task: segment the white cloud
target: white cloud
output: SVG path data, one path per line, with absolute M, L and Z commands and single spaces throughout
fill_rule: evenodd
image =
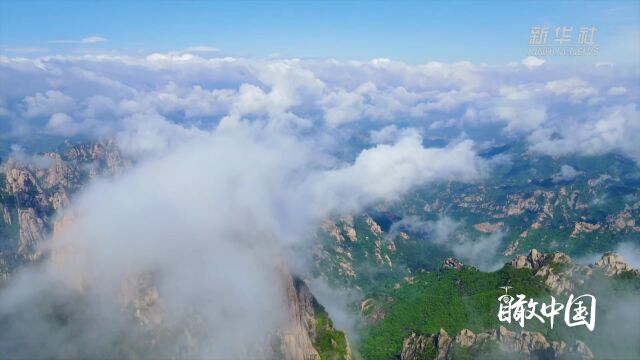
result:
M 57 90 L 50 90 L 43 93 L 37 93 L 32 96 L 28 96 L 23 99 L 23 115 L 28 118 L 41 117 L 46 117 L 59 112 L 65 112 L 73 110 L 75 102 L 72 98 Z
M 116 138 L 120 148 L 129 156 L 136 158 L 143 158 L 162 155 L 172 151 L 190 141 L 196 141 L 207 133 L 197 128 L 187 128 L 174 123 L 159 115 L 155 114 L 135 114 L 123 120 L 123 129 L 116 133 Z
M 375 144 L 392 143 L 396 142 L 400 139 L 406 137 L 417 137 L 421 136 L 419 130 L 414 128 L 399 128 L 395 125 L 389 125 L 379 130 L 372 130 L 369 135 L 371 143 Z
M 106 42 L 107 40 L 107 39 L 102 37 L 96 36 L 89 36 L 91 37 L 87 37 L 80 40 L 81 43 L 86 44 L 93 44 L 97 43 Z
M 623 95 L 627 93 L 627 89 L 625 87 L 619 86 L 615 86 L 610 88 L 609 89 L 607 92 L 608 95 L 615 96 Z
M 206 53 L 212 53 L 217 52 L 220 50 L 217 48 L 208 46 L 200 45 L 198 46 L 192 46 L 185 49 L 185 52 L 189 52 Z
M 71 136 L 75 135 L 79 133 L 80 129 L 79 124 L 75 123 L 73 119 L 67 115 L 63 113 L 56 113 L 51 116 L 48 123 L 46 127 L 54 133 L 59 134 L 66 136 Z
M 521 62 L 523 65 L 529 68 L 535 68 L 540 66 L 544 64 L 546 60 L 533 56 L 529 56 L 524 59 Z
M 95 44 L 100 43 L 107 42 L 107 39 L 99 36 L 90 36 L 80 39 L 73 39 L 75 40 L 70 39 L 54 40 L 50 41 L 50 43 L 69 44 Z
M 190 131 L 157 116 L 129 118 L 128 139 L 117 138 L 124 149 L 154 153 L 139 162 L 136 167 L 118 178 L 94 182 L 78 196 L 64 214 L 68 218 L 46 246 L 54 255 L 44 265 L 43 272 L 26 272 L 12 281 L 0 294 L 0 316 L 5 316 L 23 305 L 30 309 L 29 316 L 13 323 L 8 333 L 38 342 L 39 346 L 21 348 L 28 357 L 41 350 L 50 354 L 76 354 L 77 349 L 55 341 L 74 335 L 74 343 L 98 352 L 107 351 L 116 339 L 133 337 L 135 327 L 124 313 L 114 310 L 122 299 L 123 286 L 140 274 L 153 274 L 161 305 L 162 322 L 152 326 L 178 334 L 196 318 L 198 327 L 189 328 L 188 339 L 172 335 L 165 345 L 184 345 L 187 340 L 195 358 L 237 358 L 260 346 L 286 321 L 285 300 L 278 269 L 289 250 L 307 239 L 320 220 L 334 213 L 356 211 L 380 201 L 393 200 L 412 187 L 449 178 L 472 180 L 481 175 L 480 162 L 468 140 L 440 149 L 424 148 L 418 135 L 406 136 L 391 145 L 380 145 L 362 152 L 352 164 L 327 161 L 328 149 L 317 146 L 317 141 L 258 123 L 243 122 L 232 128 Z M 74 294 L 79 284 L 83 284 L 83 309 L 92 318 L 85 324 L 83 318 L 72 318 L 73 326 L 53 327 L 35 305 L 49 289 Z M 46 329 L 57 336 L 37 336 Z M 61 115 L 57 117 L 64 126 L 69 120 Z M 19 331 L 28 328 L 28 334 Z
M 486 236 L 481 236 L 474 239 L 467 236 L 464 227 L 464 222 L 458 221 L 450 217 L 444 216 L 435 221 L 424 221 L 417 217 L 414 216 L 403 219 L 393 224 L 390 229 L 389 236 L 394 237 L 401 231 L 407 231 L 418 236 L 426 238 L 425 240 L 449 250 L 453 252 L 454 256 L 469 265 L 475 266 L 484 271 L 491 271 L 499 269 L 503 264 L 500 260 L 498 252 L 501 245 L 501 241 L 504 236 L 502 232 L 496 232 Z
M 555 182 L 570 181 L 572 180 L 582 172 L 576 170 L 576 169 L 569 165 L 562 165 L 560 171 L 552 176 L 553 181 Z
M 113 302 L 117 287 L 133 275 L 149 271 L 161 273 L 158 282 L 164 308 L 177 317 L 165 319 L 168 327 L 180 322 L 185 309 L 202 311 L 205 334 L 203 354 L 234 358 L 246 337 L 263 340 L 283 319 L 276 310 L 283 301 L 275 270 L 291 246 L 303 241 L 319 220 L 335 213 L 350 213 L 381 202 L 393 201 L 415 187 L 443 180 L 473 181 L 485 176 L 487 164 L 477 156 L 473 140 L 456 140 L 441 148 L 425 148 L 419 129 L 433 131 L 442 126 L 457 125 L 461 134 L 468 127 L 499 125 L 511 135 L 520 131 L 527 135 L 533 152 L 559 155 L 572 153 L 597 154 L 616 151 L 640 160 L 636 134 L 640 133 L 636 104 L 622 105 L 609 98 L 612 84 L 624 84 L 633 94 L 636 88 L 625 73 L 594 73 L 593 69 L 557 69 L 533 59 L 523 61 L 523 66 L 474 65 L 468 62 L 409 65 L 384 58 L 366 62 L 332 60 L 205 58 L 193 53 L 155 53 L 145 57 L 106 55 L 52 56 L 35 60 L 1 57 L 3 113 L 17 126 L 30 125 L 33 132 L 114 137 L 123 151 L 138 160 L 137 167 L 120 178 L 96 183 L 79 195 L 69 210 L 71 222 L 50 243 L 65 261 L 47 263 L 45 275 L 17 279 L 0 303 L 0 311 L 10 311 L 23 290 L 63 283 L 71 287 L 79 273 L 94 287 L 96 297 L 87 299 L 106 329 L 121 320 L 101 306 Z M 488 269 L 503 235 L 447 242 L 456 256 Z M 345 160 L 334 159 L 335 149 L 353 124 L 368 130 L 374 145 Z M 91 346 L 115 334 L 89 332 L 77 335 Z M 602 94 L 603 102 L 588 102 L 589 98 Z M 460 224 L 439 224 L 456 230 Z M 537 67 L 533 80 L 530 67 Z M 71 248 L 74 256 L 63 256 Z M 71 336 L 62 329 L 60 337 Z
M 495 116 L 507 122 L 506 131 L 533 130 L 538 128 L 547 120 L 547 114 L 545 106 L 537 104 L 515 102 L 515 103 L 498 104 L 494 109 Z
M 402 193 L 421 183 L 454 179 L 461 181 L 470 181 L 483 176 L 485 169 L 475 152 L 471 141 L 465 140 L 445 148 L 423 148 L 421 136 L 414 132 L 402 137 L 393 144 L 381 144 L 361 152 L 352 165 L 326 172 L 322 177 L 322 181 L 314 185 L 317 198 L 314 203 L 322 209 L 337 208 L 346 213 L 360 208 L 365 204 L 381 201 L 394 201 Z
M 125 127 L 123 119 L 139 115 L 159 115 L 177 124 L 209 129 L 221 124 L 226 127 L 246 121 L 266 122 L 275 127 L 306 131 L 313 128 L 342 129 L 368 122 L 375 131 L 400 121 L 410 127 L 461 133 L 477 127 L 492 126 L 502 128 L 502 135 L 514 137 L 536 133 L 532 138 L 555 129 L 561 122 L 570 124 L 613 109 L 629 97 L 623 95 L 638 92 L 633 73 L 617 68 L 553 65 L 537 66 L 534 77 L 526 66 L 477 65 L 467 62 L 449 64 L 437 62 L 411 65 L 389 59 L 377 59 L 367 62 L 327 60 L 276 59 L 254 59 L 223 57 L 202 57 L 196 50 L 192 53 L 177 52 L 155 53 L 147 56 L 105 55 L 52 56 L 36 59 L 0 57 L 0 65 L 5 73 L 3 92 L 8 101 L 3 106 L 3 111 L 14 131 L 49 131 L 40 119 L 63 112 L 77 121 L 98 126 L 98 130 L 83 126 L 81 133 L 93 134 L 111 131 L 111 135 Z M 528 59 L 523 63 L 538 64 L 536 59 Z
M 530 137 L 532 151 L 554 156 L 558 156 L 570 154 L 597 155 L 613 152 L 621 153 L 640 163 L 640 144 L 637 140 L 637 136 L 640 132 L 640 113 L 634 104 L 629 105 L 606 108 L 597 113 L 595 119 L 564 124 L 556 128 L 555 132 L 549 129 L 533 133 Z M 553 136 L 554 133 L 561 137 Z
M 48 50 L 44 48 L 32 47 L 11 47 L 9 48 L 2 48 L 2 50 L 7 52 L 19 54 L 24 54 L 41 53 L 46 51 Z
M 572 102 L 578 102 L 586 98 L 592 97 L 598 94 L 597 90 L 586 82 L 577 78 L 569 78 L 571 79 L 556 80 L 548 82 L 545 86 L 545 89 L 556 95 L 567 95 Z
M 7 158 L 14 163 L 20 166 L 31 166 L 37 169 L 45 169 L 50 167 L 55 161 L 50 157 L 45 155 L 31 154 L 26 151 L 19 145 L 14 144 L 10 146 L 11 151 Z M 0 166 L 0 171 L 3 171 L 2 166 Z

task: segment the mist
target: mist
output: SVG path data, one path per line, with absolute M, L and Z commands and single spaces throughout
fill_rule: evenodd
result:
M 256 357 L 269 347 L 269 340 L 287 321 L 280 267 L 300 261 L 290 249 L 307 241 L 320 220 L 330 215 L 357 211 L 376 202 L 392 201 L 412 187 L 453 177 L 470 180 L 483 176 L 483 167 L 470 141 L 456 142 L 445 148 L 431 149 L 422 147 L 420 135 L 410 134 L 391 144 L 381 144 L 361 152 L 351 164 L 339 161 L 315 139 L 255 124 L 241 123 L 209 132 L 198 130 L 167 139 L 161 137 L 172 132 L 159 132 L 143 145 L 152 152 L 137 147 L 138 165 L 119 177 L 93 181 L 59 215 L 52 237 L 40 248 L 47 256 L 41 263 L 21 269 L 0 292 L 0 318 L 3 324 L 0 350 L 21 357 L 114 357 L 130 351 L 151 358 L 160 353 L 190 358 L 219 358 Z M 341 303 L 327 306 L 339 326 L 353 328 L 352 320 L 339 316 Z
M 393 224 L 390 228 L 388 236 L 393 238 L 398 235 L 400 231 L 406 231 L 424 237 L 424 241 L 427 241 L 435 245 L 440 246 L 452 252 L 456 258 L 483 271 L 493 271 L 502 267 L 503 262 L 497 257 L 504 233 L 500 231 L 474 238 L 469 237 L 465 234 L 463 221 L 454 219 L 448 216 L 441 216 L 438 220 L 432 221 L 426 221 L 414 216 L 409 216 Z

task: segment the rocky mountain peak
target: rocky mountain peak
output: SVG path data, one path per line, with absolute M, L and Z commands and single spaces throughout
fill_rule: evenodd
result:
M 453 258 L 448 258 L 443 261 L 443 263 L 442 267 L 445 269 L 454 269 L 458 270 L 463 268 L 465 266 L 462 262 L 457 259 Z
M 600 260 L 596 262 L 595 266 L 604 270 L 607 276 L 616 275 L 628 271 L 632 271 L 636 273 L 636 274 L 640 274 L 640 269 L 635 269 L 627 264 L 622 256 L 616 253 L 612 252 L 608 252 L 603 254 Z
M 531 249 L 527 256 L 522 255 L 518 256 L 512 260 L 511 264 L 513 267 L 518 269 L 525 268 L 536 270 L 543 266 L 544 262 L 548 255 L 540 252 L 535 249 Z
M 414 333 L 404 339 L 401 360 L 415 360 L 430 359 L 445 360 L 461 358 L 474 358 L 481 354 L 486 356 L 502 354 L 504 355 L 523 356 L 533 359 L 562 359 L 567 358 L 588 360 L 594 358 L 592 352 L 583 342 L 576 340 L 574 344 L 569 346 L 563 341 L 549 341 L 542 333 L 523 331 L 516 333 L 501 326 L 497 329 L 476 334 L 468 329 L 462 329 L 458 335 L 452 338 L 442 328 L 439 333 L 430 335 L 418 335 Z

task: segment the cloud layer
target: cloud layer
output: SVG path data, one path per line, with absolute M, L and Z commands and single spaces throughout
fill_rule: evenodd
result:
M 277 267 L 291 254 L 288 250 L 304 241 L 323 217 L 357 212 L 379 202 L 393 201 L 416 186 L 447 180 L 475 181 L 487 173 L 487 165 L 476 153 L 477 142 L 466 132 L 484 127 L 497 128 L 489 137 L 522 137 L 528 140 L 531 152 L 552 155 L 618 152 L 640 161 L 640 151 L 633 130 L 638 128 L 637 74 L 610 67 L 557 68 L 534 58 L 502 66 L 478 65 L 465 62 L 410 65 L 385 59 L 362 62 L 288 59 L 266 60 L 199 56 L 212 49 L 196 48 L 187 51 L 134 56 L 108 55 L 58 56 L 34 59 L 0 57 L 0 129 L 6 138 L 36 135 L 87 138 L 110 136 L 138 165 L 123 177 L 92 183 L 62 215 L 69 221 L 46 245 L 54 256 L 39 269 L 31 269 L 13 280 L 0 299 L 0 316 L 23 316 L 8 333 L 16 336 L 0 340 L 0 350 L 19 342 L 27 357 L 38 357 L 30 345 L 41 340 L 30 328 L 56 333 L 43 351 L 87 358 L 85 349 L 105 349 L 121 337 L 135 338 L 126 319 L 111 315 L 123 284 L 141 274 L 154 273 L 165 314 L 178 314 L 163 321 L 168 328 L 179 328 L 195 312 L 203 339 L 199 357 L 237 357 L 247 348 L 240 340 L 248 337 L 262 343 L 283 321 L 282 292 L 277 287 Z M 454 242 L 449 241 L 462 225 L 444 217 L 438 222 L 412 225 L 429 234 L 434 243 L 449 247 L 455 255 L 482 268 L 493 268 L 493 255 L 500 242 L 501 234 Z M 34 301 L 56 288 L 69 298 L 79 287 L 89 293 L 82 330 L 72 327 L 54 328 L 44 313 L 25 314 L 18 309 L 39 307 Z M 426 146 L 425 136 L 450 130 L 447 143 L 437 147 Z M 354 129 L 365 129 L 364 145 L 347 152 Z M 75 336 L 81 348 L 64 348 L 65 339 Z M 568 169 L 559 176 L 570 176 Z
M 333 157 L 327 146 L 313 136 L 305 137 L 262 123 L 242 122 L 230 127 L 188 131 L 172 123 L 164 122 L 162 126 L 175 126 L 185 131 L 178 135 L 169 127 L 166 133 L 150 139 L 135 133 L 121 132 L 120 145 L 137 155 L 141 149 L 147 152 L 164 139 L 175 141 L 141 157 L 134 169 L 117 178 L 98 180 L 88 185 L 60 215 L 60 225 L 42 248 L 52 256 L 39 267 L 27 267 L 0 292 L 0 320 L 6 323 L 4 336 L 0 336 L 0 350 L 21 357 L 110 357 L 115 343 L 131 352 L 131 346 L 122 338 L 139 345 L 146 358 L 157 356 L 143 347 L 145 334 L 119 306 L 129 308 L 138 304 L 125 289 L 147 275 L 153 279 L 154 291 L 140 295 L 160 299 L 149 309 L 143 306 L 144 324 L 155 330 L 152 334 L 188 334 L 171 337 L 154 350 L 168 353 L 184 347 L 188 358 L 254 358 L 257 351 L 269 349 L 269 338 L 287 322 L 286 298 L 278 268 L 296 254 L 292 250 L 308 241 L 320 220 L 334 214 L 359 211 L 378 202 L 394 200 L 411 188 L 438 180 L 458 179 L 475 180 L 484 173 L 483 161 L 477 157 L 471 141 L 465 140 L 443 148 L 424 148 L 420 135 L 408 134 L 391 143 L 378 145 L 363 151 L 351 163 Z M 51 308 L 73 306 L 77 301 L 83 305 L 68 322 L 57 322 L 49 316 Z M 147 118 L 140 118 L 130 129 L 143 124 Z
M 447 129 L 461 133 L 488 126 L 498 126 L 495 136 L 527 136 L 534 152 L 552 155 L 601 153 L 615 151 L 638 160 L 638 145 L 624 129 L 636 129 L 638 122 L 638 74 L 636 69 L 597 64 L 570 67 L 549 64 L 540 59 L 531 58 L 505 65 L 481 65 L 463 62 L 449 64 L 436 62 L 412 65 L 381 58 L 366 62 L 325 60 L 277 59 L 266 60 L 225 57 L 206 57 L 214 48 L 199 46 L 180 52 L 155 53 L 144 56 L 109 55 L 55 56 L 34 59 L 1 57 L 0 62 L 2 89 L 0 96 L 0 127 L 17 134 L 36 132 L 70 136 L 102 136 L 116 134 L 133 122 L 145 121 L 149 132 L 162 132 L 150 124 L 156 120 L 140 120 L 144 117 L 163 120 L 185 127 L 209 128 L 217 126 L 233 126 L 242 121 L 262 121 L 273 127 L 305 131 L 312 129 L 335 129 L 364 125 L 378 129 L 393 123 L 429 129 L 433 131 Z

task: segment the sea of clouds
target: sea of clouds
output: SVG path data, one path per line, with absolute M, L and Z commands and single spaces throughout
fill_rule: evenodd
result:
M 569 68 L 530 58 L 505 65 L 435 62 L 413 65 L 381 58 L 366 62 L 306 59 L 260 59 L 204 57 L 182 52 L 136 56 L 114 55 L 51 56 L 33 59 L 0 57 L 0 129 L 7 140 L 44 135 L 87 139 L 113 137 L 126 156 L 136 159 L 134 168 L 118 178 L 96 180 L 79 193 L 59 217 L 68 217 L 65 227 L 44 245 L 56 257 L 18 274 L 0 294 L 0 317 L 13 319 L 0 335 L 0 349 L 21 355 L 94 356 L 131 332 L 130 320 L 114 315 L 120 289 L 131 277 L 148 272 L 157 273 L 156 282 L 169 327 L 182 325 L 190 311 L 196 308 L 206 342 L 198 349 L 200 357 L 236 357 L 246 350 L 247 338 L 261 343 L 283 323 L 286 313 L 277 270 L 323 218 L 357 212 L 376 203 L 394 201 L 413 188 L 442 180 L 474 181 L 487 175 L 492 165 L 478 156 L 479 141 L 467 135 L 467 130 L 497 125 L 496 136 L 526 139 L 530 152 L 552 155 L 618 153 L 640 161 L 637 70 L 602 63 Z M 77 292 L 79 282 L 87 294 L 79 325 L 59 327 L 45 313 L 23 311 L 42 307 L 42 296 L 53 289 L 67 293 Z M 347 160 L 336 155 L 357 126 L 368 130 L 368 145 Z M 425 146 L 424 137 L 443 128 L 455 131 L 448 144 L 437 147 Z M 439 230 L 443 221 L 426 225 L 438 243 L 446 243 L 446 234 Z M 453 247 L 453 252 L 483 254 L 483 248 L 460 249 Z M 500 238 L 487 237 L 481 243 L 494 248 Z

